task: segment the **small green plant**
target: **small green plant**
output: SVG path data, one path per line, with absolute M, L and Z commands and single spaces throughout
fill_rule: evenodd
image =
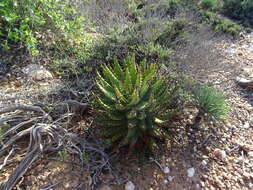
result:
M 150 59 L 154 58 L 163 59 L 165 60 L 169 58 L 173 52 L 174 51 L 168 48 L 164 47 L 163 48 L 160 44 L 156 44 L 152 42 L 148 42 L 150 43 L 144 44 L 138 47 L 137 51 L 141 52 L 145 57 L 150 57 Z
M 203 7 L 204 9 L 213 10 L 217 8 L 217 0 L 201 0 L 200 4 L 202 8 Z
M 161 45 L 162 47 L 166 47 L 168 48 L 173 46 L 180 42 L 184 41 L 187 35 L 187 32 L 184 31 L 187 25 L 187 23 L 185 20 L 181 19 L 177 19 L 176 21 L 170 22 L 166 24 L 166 28 L 161 32 L 158 34 L 161 34 L 157 37 L 156 42 L 157 43 Z
M 234 22 L 226 18 L 224 18 L 217 14 L 213 12 L 209 11 L 202 11 L 203 18 L 203 22 L 210 24 L 211 24 L 212 28 L 216 31 L 221 31 L 221 32 L 229 34 L 235 37 L 239 35 L 239 34 L 242 30 L 242 27 Z
M 66 149 L 62 149 L 64 150 L 58 152 L 59 157 L 60 155 L 61 161 L 65 161 L 68 157 L 68 153 Z
M 85 152 L 82 152 L 81 156 L 82 154 L 82 161 L 86 163 L 88 163 L 89 159 L 89 155 L 90 157 L 89 153 Z
M 243 29 L 240 26 L 231 21 L 227 19 L 225 19 L 223 20 L 213 28 L 215 29 L 213 30 L 217 31 L 221 31 L 225 33 L 232 34 L 230 35 L 235 36 L 239 34 L 239 32 Z
M 150 148 L 158 142 L 168 137 L 164 130 L 164 128 L 161 124 L 171 115 L 171 111 L 168 108 L 171 102 L 171 96 L 170 91 L 166 84 L 166 78 L 157 76 L 157 67 L 155 64 L 147 65 L 144 60 L 138 66 L 135 62 L 134 56 L 126 58 L 124 67 L 121 67 L 117 60 L 115 58 L 113 68 L 105 65 L 102 67 L 103 73 L 97 73 L 96 83 L 98 90 L 95 102 L 103 124 L 105 126 L 104 133 L 106 137 L 110 138 L 112 143 L 117 143 L 119 147 L 126 145 L 130 145 L 130 148 L 138 146 Z
M 220 92 L 211 87 L 205 86 L 201 86 L 196 89 L 194 93 L 196 104 L 199 109 L 200 110 L 199 115 L 206 116 L 210 119 L 216 121 L 221 120 L 226 118 L 224 117 L 228 114 L 229 110 L 229 107 L 226 101 L 225 100 L 224 95 Z

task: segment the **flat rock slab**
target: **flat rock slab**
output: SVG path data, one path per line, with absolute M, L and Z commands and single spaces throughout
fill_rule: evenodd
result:
M 37 81 L 41 81 L 53 79 L 53 75 L 46 69 L 41 65 L 33 64 L 31 64 L 27 66 L 22 69 L 23 73 L 24 73 L 31 79 Z

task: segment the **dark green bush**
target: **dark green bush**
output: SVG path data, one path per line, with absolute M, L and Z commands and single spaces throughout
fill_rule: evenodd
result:
M 200 4 L 202 8 L 203 7 L 205 9 L 213 10 L 217 8 L 217 0 L 201 0 Z
M 253 1 L 251 0 L 224 0 L 223 8 L 225 15 L 226 15 L 234 19 L 240 20 L 242 22 L 247 25 L 252 25 L 253 27 Z
M 234 22 L 226 18 L 224 18 L 217 14 L 213 12 L 207 11 L 202 11 L 203 18 L 203 22 L 213 25 L 212 26 L 215 31 L 220 31 L 231 35 L 235 37 L 239 35 L 239 34 L 242 30 L 242 27 Z
M 75 9 L 73 9 L 67 1 L 51 0 L 21 0 L 17 1 L 13 0 L 4 0 L 0 2 L 0 36 L 1 48 L 5 49 L 9 49 L 14 46 L 25 47 L 32 56 L 39 54 L 39 45 L 43 45 L 46 47 L 65 49 L 69 48 L 72 53 L 77 53 L 70 49 L 75 49 L 75 47 L 87 44 L 87 37 L 83 36 L 84 28 L 84 18 L 79 16 Z
M 177 44 L 177 41 L 181 41 L 187 36 L 187 32 L 185 32 L 187 25 L 186 21 L 181 19 L 177 19 L 176 21 L 170 22 L 165 25 L 166 27 L 163 31 L 162 30 L 156 40 L 156 44 L 157 43 L 164 47 L 172 47 L 172 44 Z

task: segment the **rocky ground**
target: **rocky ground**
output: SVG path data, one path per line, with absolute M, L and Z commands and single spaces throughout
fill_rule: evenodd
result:
M 179 128 L 174 143 L 168 143 L 167 147 L 157 151 L 156 156 L 146 160 L 139 160 L 135 158 L 127 158 L 117 155 L 112 161 L 115 171 L 115 175 L 101 174 L 100 181 L 102 185 L 96 188 L 104 190 L 117 189 L 134 190 L 132 189 L 147 190 L 169 190 L 188 190 L 203 189 L 210 190 L 215 189 L 244 190 L 248 190 L 253 188 L 253 94 L 250 88 L 243 88 L 237 85 L 236 80 L 237 77 L 248 79 L 253 79 L 253 33 L 242 35 L 239 40 L 230 40 L 226 38 L 216 38 L 215 43 L 211 38 L 206 40 L 194 49 L 183 50 L 186 56 L 175 57 L 176 62 L 193 61 L 209 64 L 214 63 L 210 68 L 205 65 L 195 68 L 203 73 L 195 77 L 205 83 L 211 83 L 224 91 L 231 106 L 231 112 L 227 120 L 218 124 L 202 124 L 201 131 L 195 133 L 196 143 L 192 144 L 190 137 L 184 129 L 187 124 L 192 122 L 195 111 L 188 108 L 184 110 L 184 114 L 179 122 L 175 122 L 171 125 Z M 90 182 L 92 174 L 83 171 L 72 156 L 63 161 L 58 155 L 49 155 L 43 157 L 35 162 L 22 179 L 15 189 L 33 190 L 38 189 L 90 189 Z M 60 80 L 56 80 L 51 73 L 43 68 L 36 68 L 40 72 L 34 71 L 26 73 L 26 69 L 33 68 L 30 66 L 22 70 L 23 75 L 10 82 L 3 82 L 0 88 L 0 108 L 12 103 L 31 104 L 38 104 L 43 102 L 40 100 L 46 97 L 48 102 L 49 100 L 53 101 L 51 94 L 55 94 L 66 87 Z M 5 167 L 0 169 L 0 182 L 6 180 L 21 158 L 17 158 L 15 163 L 10 163 Z M 26 139 L 19 141 L 18 148 L 26 145 Z M 69 87 L 72 98 L 74 90 Z M 193 67 L 193 71 L 189 74 L 194 76 L 195 71 Z M 81 122 L 79 122 L 80 130 L 83 130 Z M 200 50 L 209 55 L 204 56 Z M 84 81 L 83 86 L 87 85 Z M 1 158 L 0 166 L 3 159 Z M 42 73 L 42 77 L 38 75 Z

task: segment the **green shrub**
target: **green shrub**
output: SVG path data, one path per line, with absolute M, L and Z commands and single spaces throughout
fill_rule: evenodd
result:
M 28 49 L 31 55 L 38 55 L 38 45 L 42 45 L 42 41 L 45 47 L 59 48 L 64 47 L 74 47 L 80 44 L 85 44 L 83 36 L 84 29 L 83 25 L 84 19 L 78 16 L 78 13 L 70 5 L 68 1 L 50 0 L 21 0 L 17 1 L 13 0 L 4 0 L 0 2 L 0 36 L 1 48 L 8 49 L 13 46 L 19 45 Z
M 187 36 L 187 32 L 186 34 L 185 29 L 187 25 L 186 21 L 181 19 L 179 19 L 172 22 L 170 22 L 165 25 L 166 27 L 163 31 L 158 34 L 156 41 L 156 43 L 160 44 L 162 47 L 166 47 L 168 48 L 172 46 L 172 44 L 178 44 L 175 42 L 180 42 Z
M 213 10 L 217 8 L 217 0 L 201 0 L 200 4 L 202 8 L 203 7 L 204 9 Z
M 168 107 L 171 103 L 171 98 L 170 89 L 167 87 L 165 78 L 157 76 L 157 69 L 155 64 L 147 65 L 144 60 L 138 66 L 135 62 L 134 56 L 132 57 L 127 57 L 123 69 L 115 58 L 113 68 L 103 65 L 103 73 L 97 73 L 97 80 L 96 82 L 99 93 L 96 97 L 96 103 L 100 117 L 105 127 L 104 135 L 110 138 L 112 143 L 117 144 L 120 146 L 127 145 L 131 148 L 136 145 L 141 145 L 150 148 L 159 140 L 164 140 L 168 135 L 164 132 L 164 128 L 160 125 L 172 114 Z
M 244 24 L 249 25 L 249 24 L 253 26 L 253 1 L 251 0 L 224 0 L 223 8 L 225 15 L 226 15 L 234 19 L 241 20 Z
M 127 55 L 135 53 L 137 61 L 145 59 L 148 63 L 153 62 L 167 62 L 172 52 L 170 47 L 171 43 L 170 39 L 176 39 L 181 35 L 176 35 L 182 32 L 177 31 L 173 27 L 174 32 L 169 33 L 170 28 L 166 28 L 168 24 L 155 19 L 145 20 L 145 18 L 142 22 L 130 25 L 124 29 L 117 28 L 113 31 L 105 38 L 103 42 L 99 42 L 94 48 L 94 53 L 93 57 L 99 62 L 103 63 L 104 61 L 111 62 L 116 56 L 119 60 L 123 60 Z M 166 37 L 164 34 L 164 37 L 167 43 L 162 44 L 162 38 L 160 43 L 160 36 L 166 31 L 167 33 Z M 169 35 L 175 35 L 172 37 Z
M 217 14 L 213 12 L 207 11 L 202 11 L 203 17 L 203 21 L 206 23 L 211 24 L 214 30 L 216 31 L 220 31 L 231 35 L 235 37 L 239 35 L 239 34 L 242 30 L 241 26 L 230 20 L 226 18 L 224 18 Z
M 225 19 L 220 23 L 218 24 L 214 27 L 215 31 L 221 31 L 225 33 L 228 33 L 234 36 L 235 36 L 242 30 L 240 26 L 231 21 L 227 19 Z
M 162 60 L 166 60 L 169 59 L 169 58 L 173 52 L 173 50 L 167 48 L 160 45 L 161 44 L 155 44 L 154 42 L 150 42 L 146 44 L 144 44 L 142 45 L 137 48 L 137 52 L 143 54 L 142 57 L 145 57 L 149 59 L 154 59 L 154 58 Z
M 209 118 L 216 121 L 221 120 L 226 118 L 224 117 L 228 114 L 229 110 L 229 107 L 224 98 L 223 94 L 214 89 L 215 88 L 205 86 L 201 86 L 201 87 L 196 88 L 194 93 L 195 97 L 195 100 L 197 105 L 200 110 L 200 114 L 202 115 L 206 115 Z
M 172 17 L 174 17 L 181 6 L 183 2 L 180 0 L 162 0 L 157 3 L 153 3 L 145 7 L 144 6 L 143 15 L 145 17 L 158 17 L 161 19 L 163 19 L 169 16 Z

